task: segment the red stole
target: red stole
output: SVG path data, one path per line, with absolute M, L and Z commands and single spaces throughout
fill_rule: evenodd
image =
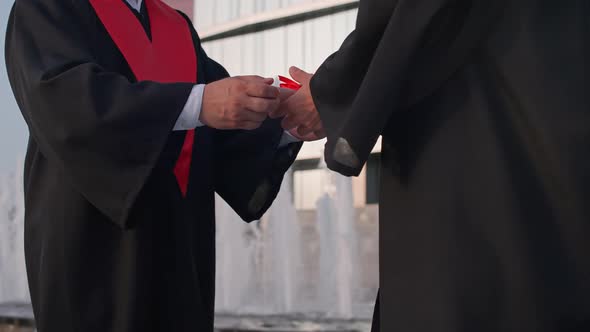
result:
M 150 41 L 143 27 L 137 18 L 123 2 L 123 0 L 90 0 L 91 4 L 102 23 L 126 60 L 138 81 L 152 81 L 164 83 L 184 82 L 196 84 L 197 60 L 190 28 L 185 19 L 177 12 L 159 0 L 144 0 L 147 7 L 151 28 L 152 41 Z M 183 196 L 187 194 L 194 139 L 194 129 L 187 132 L 185 140 L 178 160 L 174 168 L 174 172 Z

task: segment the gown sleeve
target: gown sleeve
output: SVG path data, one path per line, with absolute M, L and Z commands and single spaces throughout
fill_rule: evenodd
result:
M 386 126 L 392 113 L 406 110 L 433 92 L 452 75 L 474 50 L 502 8 L 504 0 L 492 1 L 452 0 L 361 0 L 355 29 L 344 42 L 339 50 L 328 58 L 314 75 L 311 84 L 312 95 L 327 133 L 325 156 L 328 167 L 346 176 L 355 176 L 360 173 L 380 135 Z
M 215 190 L 232 208 L 243 220 L 249 222 L 260 219 L 271 205 L 279 192 L 284 176 L 294 161 L 303 143 L 294 143 L 278 148 L 284 132 L 278 120 L 267 119 L 260 128 L 251 131 L 241 130 L 216 130 L 215 152 Z M 206 59 L 205 72 L 208 82 L 224 78 L 229 76 L 226 70 L 219 64 L 206 56 L 205 52 L 201 51 L 202 57 Z
M 283 134 L 283 130 L 279 121 L 268 119 L 259 129 L 251 131 L 230 131 L 220 132 L 218 138 L 218 153 L 216 157 L 217 165 L 217 171 L 215 180 L 217 193 L 224 199 L 243 220 L 248 222 L 260 219 L 271 205 L 279 192 L 284 176 L 294 161 L 303 143 L 293 143 L 281 148 L 278 147 Z
M 94 22 L 85 3 L 78 0 L 17 0 L 11 14 L 7 32 L 6 47 L 6 59 L 10 82 L 21 111 L 28 125 L 31 136 L 48 162 L 64 170 L 69 177 L 70 183 L 89 202 L 116 224 L 122 227 L 128 227 L 128 215 L 148 178 L 191 91 L 193 83 L 161 84 L 153 82 L 134 83 L 118 73 L 109 71 L 101 66 L 90 42 L 88 22 Z

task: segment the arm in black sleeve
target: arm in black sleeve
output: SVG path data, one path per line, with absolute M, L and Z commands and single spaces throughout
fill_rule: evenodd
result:
M 433 92 L 459 68 L 476 47 L 501 9 L 504 0 L 490 1 L 456 0 L 361 0 L 355 31 L 346 39 L 339 51 L 327 59 L 314 76 L 311 83 L 312 94 L 328 136 L 328 141 L 325 152 L 328 167 L 347 176 L 358 175 L 369 157 L 371 151 L 388 122 L 392 113 L 408 109 L 409 105 L 416 103 Z
M 238 213 L 243 220 L 250 221 L 260 219 L 273 202 L 280 189 L 284 175 L 294 161 L 303 143 L 295 143 L 279 149 L 279 144 L 284 132 L 279 121 L 268 119 L 259 129 L 250 131 L 240 130 L 220 130 L 216 131 L 215 150 L 215 188 L 217 193 Z M 208 84 L 230 76 L 224 67 L 206 55 L 205 51 L 200 46 L 199 51 L 199 58 L 203 60 L 204 66 L 200 69 Z
M 122 75 L 103 69 L 93 53 L 88 32 L 89 12 L 79 0 L 17 0 L 8 27 L 6 46 L 6 58 L 9 76 L 14 93 L 32 136 L 49 162 L 64 169 L 70 177 L 71 185 L 94 206 L 121 227 L 127 227 L 128 215 L 139 193 L 147 180 L 192 89 L 193 84 L 161 84 L 153 82 L 132 83 Z
M 270 206 L 278 194 L 284 176 L 294 161 L 303 143 L 294 143 L 282 148 L 278 147 L 283 134 L 283 130 L 279 121 L 268 119 L 258 130 L 248 131 L 229 131 L 219 132 L 216 160 L 217 169 L 215 181 L 217 193 L 238 213 L 242 219 L 249 222 L 260 219 Z

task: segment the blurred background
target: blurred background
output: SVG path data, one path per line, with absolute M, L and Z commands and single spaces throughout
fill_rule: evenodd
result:
M 377 148 L 360 176 L 351 180 L 328 172 L 322 160 L 324 142 L 306 143 L 287 177 L 275 204 L 261 221 L 246 226 L 219 198 L 217 202 L 217 325 L 220 330 L 237 331 L 367 331 L 378 286 L 378 203 L 379 152 Z M 295 65 L 312 72 L 334 51 L 354 28 L 358 0 L 164 0 L 191 17 L 209 56 L 225 66 L 231 75 L 254 74 L 265 76 L 287 75 L 289 66 Z M 3 308 L 26 308 L 28 300 L 22 241 L 24 211 L 22 199 L 22 166 L 28 133 L 12 97 L 1 51 L 0 60 L 0 318 Z M 0 45 L 3 49 L 7 18 L 13 1 L 0 1 Z

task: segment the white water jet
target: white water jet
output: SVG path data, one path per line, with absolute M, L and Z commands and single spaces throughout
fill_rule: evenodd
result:
M 309 218 L 304 232 L 292 199 L 291 174 L 287 174 L 282 188 L 273 206 L 260 222 L 246 224 L 218 196 L 216 200 L 217 222 L 217 244 L 216 311 L 220 313 L 238 314 L 275 315 L 309 314 L 340 318 L 358 317 L 359 300 L 358 294 L 359 265 L 355 211 L 353 205 L 351 180 L 326 170 L 321 179 L 324 192 L 317 205 L 316 227 Z M 24 217 L 22 165 L 18 165 L 18 172 L 8 176 L 0 177 L 0 302 L 28 302 L 29 297 L 24 259 Z
M 265 229 L 264 248 L 263 254 L 266 273 L 263 277 L 265 281 L 264 288 L 268 305 L 272 312 L 282 314 L 294 312 L 297 300 L 297 295 L 301 265 L 301 248 L 300 227 L 298 223 L 296 211 L 293 203 L 290 176 L 288 173 L 282 187 L 272 207 L 263 219 Z
M 24 204 L 22 163 L 19 162 L 17 166 L 17 172 L 4 176 L 0 177 L 0 303 L 9 302 L 28 302 L 29 296 L 24 257 Z
M 325 309 L 328 315 L 340 318 L 350 318 L 354 317 L 353 306 L 353 290 L 357 288 L 358 279 L 358 249 L 355 225 L 356 216 L 352 194 L 352 184 L 351 179 L 328 171 L 326 167 L 324 177 L 329 180 L 324 184 L 324 194 L 319 200 L 317 206 L 317 226 L 319 230 L 321 251 L 320 252 L 320 295 L 321 307 Z
M 255 258 L 253 254 L 260 235 L 256 228 L 246 224 L 240 218 L 218 195 L 216 201 L 216 229 L 217 233 L 216 256 L 216 306 L 218 312 L 230 313 L 237 313 L 243 311 L 243 307 L 253 291 L 250 287 L 254 275 Z
M 216 308 L 218 312 L 231 313 L 284 314 L 293 312 L 296 303 L 297 281 L 297 271 L 300 267 L 300 250 L 299 227 L 297 223 L 296 212 L 292 202 L 291 187 L 287 176 L 274 204 L 261 221 L 247 225 L 221 200 L 217 199 L 217 293 Z

